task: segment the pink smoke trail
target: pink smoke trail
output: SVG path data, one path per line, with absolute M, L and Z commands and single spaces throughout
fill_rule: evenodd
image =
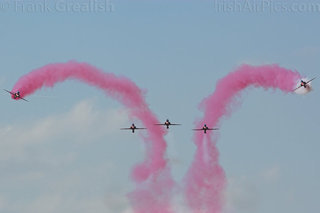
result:
M 243 65 L 222 79 L 218 81 L 214 93 L 205 98 L 199 106 L 204 112 L 203 118 L 200 122 L 196 122 L 197 127 L 201 127 L 205 122 L 210 127 L 215 127 L 220 123 L 222 118 L 232 113 L 232 108 L 237 102 L 241 91 L 251 86 L 256 87 L 279 89 L 286 93 L 292 92 L 297 82 L 301 77 L 299 73 L 275 65 L 257 66 Z M 216 146 L 217 138 L 209 134 L 205 135 L 199 132 L 194 134 L 194 138 L 197 148 L 193 162 L 186 176 L 185 195 L 187 203 L 193 212 L 202 213 L 218 213 L 222 212 L 224 201 L 223 194 L 226 184 L 226 178 L 223 170 L 219 163 L 219 152 Z
M 152 113 L 144 99 L 144 93 L 131 81 L 124 77 L 118 77 L 113 74 L 105 73 L 94 67 L 86 63 L 80 63 L 73 61 L 65 63 L 50 64 L 35 70 L 21 77 L 14 86 L 12 92 L 20 91 L 22 97 L 32 94 L 43 87 L 52 87 L 59 82 L 62 82 L 69 79 L 75 79 L 96 87 L 103 90 L 106 94 L 121 102 L 128 109 L 131 116 L 138 118 L 148 130 L 148 135 L 144 139 L 146 146 L 147 153 L 144 161 L 136 166 L 132 172 L 132 178 L 137 185 L 135 190 L 128 195 L 133 207 L 134 211 L 138 213 L 145 213 L 156 212 L 167 213 L 171 212 L 170 205 L 170 199 L 171 189 L 174 183 L 167 165 L 167 160 L 165 159 L 166 143 L 164 139 L 165 131 L 161 128 L 154 127 L 154 124 L 159 122 L 155 115 Z

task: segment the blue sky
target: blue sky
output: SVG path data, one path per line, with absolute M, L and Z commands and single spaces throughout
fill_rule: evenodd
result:
M 48 63 L 75 60 L 87 62 L 109 72 L 126 76 L 148 91 L 147 101 L 160 120 L 170 119 L 184 125 L 172 129 L 166 137 L 168 144 L 168 152 L 175 180 L 180 183 L 193 157 L 195 147 L 192 142 L 192 131 L 194 119 L 202 116 L 197 107 L 201 100 L 214 91 L 216 81 L 241 64 L 248 63 L 253 65 L 276 63 L 287 68 L 298 70 L 302 75 L 310 77 L 317 76 L 319 72 L 320 37 L 319 22 L 320 12 L 303 11 L 282 13 L 275 11 L 271 13 L 246 10 L 225 12 L 216 10 L 214 1 L 109 1 L 113 11 L 99 12 L 56 11 L 50 12 L 16 10 L 13 3 L 0 1 L 5 9 L 0 11 L 1 64 L 0 87 L 10 89 L 21 75 Z M 70 81 L 58 85 L 53 89 L 44 89 L 29 97 L 30 103 L 11 101 L 6 93 L 0 95 L 1 104 L 0 137 L 0 212 L 131 212 L 125 196 L 133 187 L 129 177 L 131 167 L 142 159 L 144 148 L 138 135 L 120 132 L 119 128 L 132 123 L 124 108 L 115 101 L 105 97 L 102 92 L 78 82 Z M 304 96 L 286 95 L 278 91 L 248 90 L 244 91 L 242 105 L 235 110 L 232 116 L 222 122 L 218 145 L 221 155 L 221 163 L 228 177 L 227 202 L 225 211 L 229 213 L 316 212 L 320 210 L 317 204 L 320 177 L 317 132 L 319 128 L 319 115 L 318 80 L 313 83 L 314 91 Z M 176 212 L 183 212 L 183 203 L 175 201 Z M 300 1 L 301 7 L 311 5 L 310 1 Z M 24 4 L 38 4 L 42 1 L 25 1 Z

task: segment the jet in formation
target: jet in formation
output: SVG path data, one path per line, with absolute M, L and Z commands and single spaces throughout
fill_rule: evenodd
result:
M 145 129 L 147 128 L 137 128 L 134 123 L 128 128 L 121 128 L 121 130 L 131 130 L 133 134 L 135 131 L 136 130 L 140 130 Z
M 306 88 L 310 87 L 309 83 L 315 79 L 316 79 L 316 77 L 308 81 L 301 80 L 301 82 L 299 86 L 295 89 L 293 90 L 295 91 L 300 88 L 302 87 Z
M 167 129 L 169 129 L 169 126 L 174 125 L 180 125 L 182 124 L 171 123 L 168 118 L 164 123 L 160 124 L 154 124 L 157 125 L 161 125 L 166 126 Z
M 212 130 L 214 131 L 215 130 L 220 130 L 217 128 L 209 128 L 205 123 L 204 126 L 202 128 L 196 129 L 192 129 L 195 131 L 204 131 L 204 134 L 208 133 L 206 132 Z
M 4 89 L 4 91 L 5 91 L 12 95 L 13 99 L 18 100 L 22 99 L 23 100 L 28 102 L 29 101 L 21 97 L 21 95 L 19 91 L 18 91 L 14 93 L 10 91 Z

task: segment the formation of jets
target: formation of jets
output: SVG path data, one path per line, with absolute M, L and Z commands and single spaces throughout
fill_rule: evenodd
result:
M 4 89 L 4 91 L 9 92 L 7 93 L 11 94 L 12 98 L 17 100 L 22 99 L 20 100 L 29 101 L 21 97 L 20 91 L 15 92 L 12 92 Z M 193 129 L 193 131 L 203 131 L 205 135 L 208 132 L 206 131 L 211 131 L 220 130 L 217 128 L 209 128 L 205 123 L 202 128 Z M 301 80 L 300 85 L 292 91 L 295 91 L 300 88 L 302 87 L 306 88 L 310 87 L 309 83 L 315 79 L 316 79 L 316 77 L 308 81 Z M 168 130 L 171 125 L 180 125 L 182 124 L 172 123 L 170 122 L 168 118 L 164 123 L 154 124 L 155 125 L 166 126 L 166 127 Z M 133 134 L 135 131 L 136 130 L 142 130 L 147 128 L 140 128 L 136 127 L 134 123 L 128 128 L 121 128 L 121 130 L 131 130 Z
M 193 131 L 203 131 L 204 134 L 208 133 L 207 132 L 207 131 L 211 131 L 220 130 L 217 128 L 209 128 L 205 123 L 202 128 L 193 129 Z M 316 77 L 308 81 L 301 80 L 300 85 L 292 91 L 295 91 L 300 88 L 302 87 L 306 88 L 310 87 L 309 83 L 315 79 L 316 79 Z M 171 125 L 180 125 L 182 124 L 171 123 L 168 118 L 164 123 L 155 124 L 155 125 L 159 125 L 166 126 L 166 127 L 168 130 Z M 137 128 L 133 123 L 130 128 L 123 128 L 120 130 L 132 130 L 132 134 L 133 133 L 136 131 L 134 130 L 145 129 L 147 128 Z
M 204 131 L 204 135 L 205 133 L 206 135 L 207 131 L 212 130 L 218 130 L 218 128 L 209 128 L 205 123 L 204 126 L 202 128 L 196 129 L 192 129 L 195 131 Z M 145 129 L 147 128 L 137 128 L 134 123 L 128 128 L 121 128 L 121 130 L 131 130 L 133 134 L 135 131 L 136 130 L 140 130 Z M 166 123 L 160 124 L 154 124 L 157 125 L 162 125 L 167 127 L 168 130 L 169 128 L 169 126 L 172 125 L 182 125 L 180 124 L 176 124 L 170 123 L 169 119 L 168 119 L 164 122 Z

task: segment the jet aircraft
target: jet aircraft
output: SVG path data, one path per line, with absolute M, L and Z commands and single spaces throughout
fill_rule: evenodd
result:
M 171 123 L 168 118 L 164 123 L 160 124 L 154 124 L 157 125 L 161 125 L 166 126 L 167 129 L 169 129 L 169 126 L 174 125 L 182 125 L 180 124 Z
M 128 128 L 121 128 L 121 130 L 132 130 L 132 133 L 136 132 L 134 131 L 136 130 L 140 130 L 145 129 L 147 128 L 137 128 L 134 123 Z
M 5 91 L 12 95 L 13 99 L 17 100 L 21 99 L 28 102 L 29 101 L 21 97 L 21 95 L 19 91 L 18 91 L 14 93 L 10 91 L 4 89 L 4 91 Z
M 195 131 L 204 131 L 204 134 L 206 134 L 208 130 L 218 130 L 218 128 L 209 128 L 205 123 L 204 126 L 202 128 L 198 129 L 192 129 Z
M 301 82 L 299 86 L 295 89 L 293 90 L 295 91 L 300 88 L 302 87 L 306 88 L 309 87 L 309 83 L 315 79 L 316 79 L 316 77 L 308 81 L 301 80 Z

